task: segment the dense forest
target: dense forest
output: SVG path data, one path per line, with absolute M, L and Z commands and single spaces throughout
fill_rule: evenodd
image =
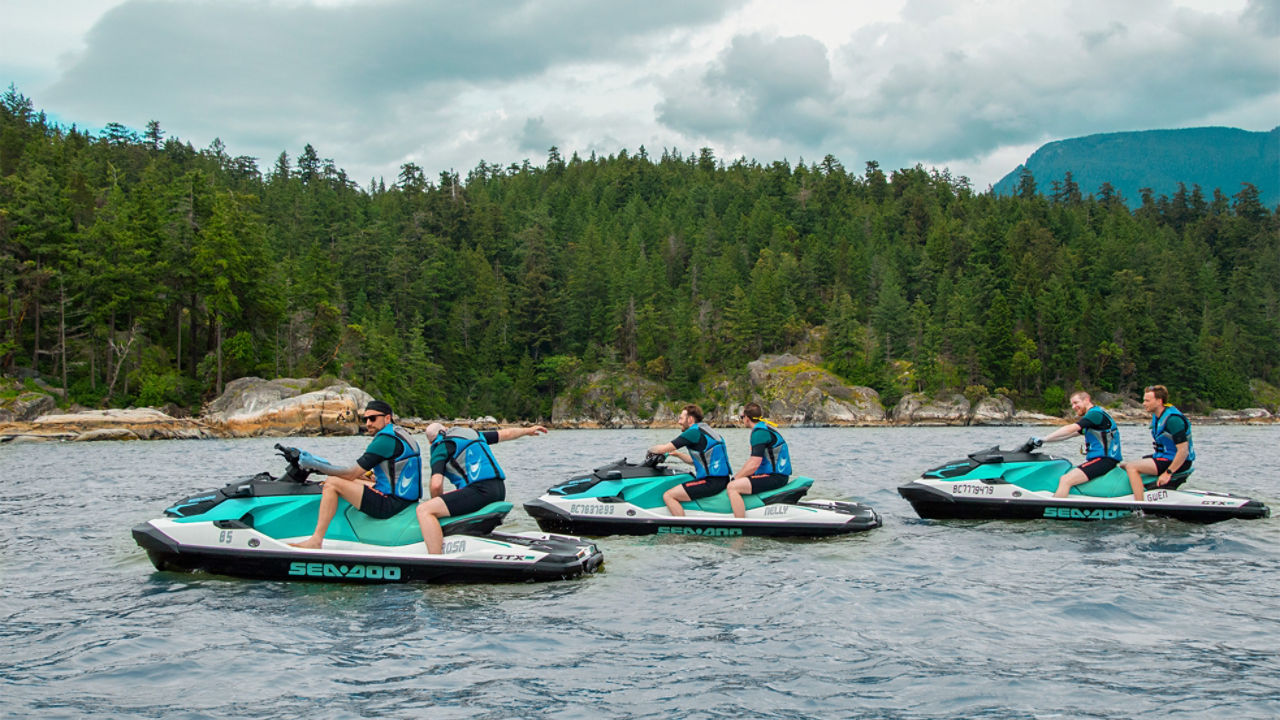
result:
M 829 156 L 817 163 L 721 159 L 710 149 L 564 157 L 552 147 L 543 164 L 488 165 L 429 179 L 418 165 L 404 164 L 395 180 L 355 181 L 310 145 L 263 168 L 255 158 L 232 155 L 220 140 L 199 151 L 150 122 L 142 133 L 114 123 L 95 135 L 57 125 L 11 85 L 0 102 L 0 370 L 67 389 L 69 401 L 88 406 L 166 405 L 198 408 L 234 377 L 338 376 L 394 403 L 398 412 L 426 417 L 489 414 L 510 419 L 548 417 L 553 396 L 594 369 L 626 371 L 664 383 L 673 399 L 698 400 L 707 377 L 743 374 L 746 361 L 803 344 L 821 349 L 826 367 L 850 382 L 878 389 L 887 405 L 909 391 L 1006 392 L 1022 407 L 1062 410 L 1066 391 L 1077 387 L 1135 394 L 1145 383 L 1166 383 L 1183 407 L 1242 407 L 1251 403 L 1250 378 L 1280 385 L 1280 227 L 1251 184 L 1225 189 L 1180 188 L 1172 197 L 1147 195 L 1133 211 L 1108 184 L 1087 192 L 1066 176 L 1042 182 L 1025 173 L 1013 198 L 973 190 L 965 178 L 917 167 L 887 172 L 871 161 L 857 174 Z

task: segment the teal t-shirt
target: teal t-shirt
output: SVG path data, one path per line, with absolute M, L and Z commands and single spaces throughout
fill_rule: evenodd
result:
M 388 460 L 399 456 L 402 443 L 394 434 L 378 433 L 372 440 L 361 457 L 357 460 L 357 464 L 364 470 L 369 470 Z
M 1164 427 L 1164 431 L 1169 434 L 1175 444 L 1180 444 L 1188 441 L 1188 435 L 1189 425 L 1185 418 L 1179 415 L 1173 415 L 1166 420 Z
M 678 436 L 672 443 L 678 449 L 684 447 L 688 447 L 696 451 L 701 452 L 706 449 L 707 439 L 700 429 L 697 425 L 692 425 Z
M 773 435 L 767 430 L 763 428 L 754 428 L 750 436 L 751 456 L 763 458 L 773 442 Z
M 1110 431 L 1113 427 L 1113 423 L 1108 415 L 1104 410 L 1097 406 L 1093 406 L 1077 421 L 1077 425 L 1083 430 L 1087 430 L 1092 429 L 1102 431 Z

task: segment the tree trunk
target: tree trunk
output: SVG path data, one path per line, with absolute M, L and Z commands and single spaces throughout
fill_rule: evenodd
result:
M 222 345 L 222 317 L 220 313 L 216 319 L 216 346 L 217 366 L 216 395 L 221 396 L 223 389 L 223 368 Z
M 39 375 L 39 366 L 38 359 L 40 350 L 40 327 L 41 305 L 38 297 L 34 300 L 33 317 L 33 323 L 34 329 L 33 340 L 32 363 L 32 370 Z
M 129 331 L 124 342 L 117 345 L 112 338 L 108 338 L 108 346 L 114 350 L 114 354 L 118 359 L 112 370 L 105 400 L 109 400 L 113 395 L 115 385 L 119 379 L 120 374 L 127 359 L 132 345 L 137 335 L 138 327 L 136 323 L 132 323 Z
M 104 372 L 109 374 L 114 364 L 113 352 L 115 347 L 114 342 L 114 335 L 115 311 L 113 310 L 110 315 L 108 324 L 106 330 L 106 338 Z M 108 377 L 103 380 L 110 380 L 107 383 L 107 396 L 109 397 L 114 385 L 114 379 Z
M 198 350 L 197 339 L 197 327 L 196 305 L 197 299 L 193 293 L 188 299 L 189 348 L 190 360 L 189 375 L 192 379 L 197 377 Z
M 59 338 L 61 373 L 61 381 L 64 400 L 68 395 L 67 371 L 66 348 L 66 336 L 65 313 L 66 300 L 65 289 L 65 280 L 60 280 L 60 309 Z

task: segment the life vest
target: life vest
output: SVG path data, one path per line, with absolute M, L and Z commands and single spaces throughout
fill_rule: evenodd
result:
M 390 435 L 400 440 L 402 449 L 400 455 L 380 463 L 372 469 L 376 481 L 374 487 L 376 491 L 408 501 L 417 501 L 421 496 L 422 463 L 420 450 L 416 442 L 407 432 L 389 423 L 379 431 L 378 435 Z
M 726 446 L 722 437 L 704 423 L 699 423 L 695 426 L 701 431 L 705 439 L 705 447 L 701 452 L 690 447 L 690 455 L 695 468 L 695 479 L 730 476 L 731 472 Z
M 1190 423 L 1182 412 L 1172 405 L 1166 405 L 1159 416 L 1153 416 L 1151 423 L 1151 433 L 1153 438 L 1154 458 L 1171 460 L 1176 456 L 1177 446 L 1171 433 L 1167 432 L 1165 428 L 1168 419 L 1173 416 L 1180 416 L 1187 425 L 1186 440 L 1188 447 L 1188 453 L 1184 463 L 1193 461 L 1195 457 L 1194 445 L 1192 439 Z
M 1105 430 L 1093 429 L 1082 430 L 1085 441 L 1086 459 L 1108 457 L 1120 462 L 1122 458 L 1118 427 L 1113 418 L 1104 410 L 1096 405 L 1087 412 L 1097 409 L 1110 423 L 1110 428 Z
M 453 455 L 448 459 L 443 473 L 458 490 L 474 482 L 493 479 L 504 480 L 504 475 L 483 435 L 471 429 L 457 427 L 440 434 L 432 442 L 433 447 L 438 443 L 450 441 L 454 444 Z
M 757 429 L 762 429 L 769 432 L 772 440 L 755 474 L 765 474 L 790 475 L 792 470 L 788 446 L 781 434 L 771 428 L 768 424 L 762 420 L 753 427 L 753 431 Z

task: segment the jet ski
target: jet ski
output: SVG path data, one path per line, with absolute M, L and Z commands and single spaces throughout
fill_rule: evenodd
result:
M 684 503 L 685 517 L 672 516 L 662 501 L 665 490 L 693 479 L 690 472 L 665 466 L 662 455 L 650 455 L 640 464 L 628 462 L 625 458 L 550 488 L 545 494 L 523 506 L 543 530 L 592 536 L 665 534 L 716 537 L 749 536 L 802 537 L 832 536 L 868 530 L 882 525 L 879 515 L 866 504 L 829 500 L 800 501 L 813 484 L 812 478 L 793 476 L 788 484 L 776 490 L 745 496 L 746 518 L 734 518 L 726 492 Z
M 536 533 L 493 533 L 513 506 L 510 502 L 494 502 L 471 514 L 442 519 L 443 554 L 427 555 L 413 506 L 387 519 L 373 519 L 342 500 L 320 550 L 296 548 L 288 544 L 310 537 L 316 523 L 322 488 L 320 483 L 307 480 L 311 472 L 298 466 L 299 450 L 275 445 L 289 465 L 280 479 L 265 472 L 214 490 L 189 496 L 165 510 L 164 516 L 135 526 L 131 533 L 158 570 L 200 571 L 247 578 L 357 583 L 458 582 L 487 582 L 557 580 L 593 572 L 602 565 L 602 554 L 594 544 L 573 537 Z
M 897 488 L 922 519 L 1027 519 L 1106 520 L 1130 517 L 1139 514 L 1168 517 L 1190 522 L 1210 523 L 1232 519 L 1268 518 L 1271 510 L 1262 502 L 1235 495 L 1182 488 L 1192 471 L 1176 473 L 1165 486 L 1155 486 L 1156 476 L 1144 476 L 1145 500 L 1135 500 L 1126 472 L 1118 467 L 1099 477 L 1072 488 L 1068 498 L 1053 498 L 1060 477 L 1074 466 L 1066 459 L 1036 452 L 1030 440 L 1017 449 L 1005 451 L 996 446 L 928 470 L 920 478 Z

